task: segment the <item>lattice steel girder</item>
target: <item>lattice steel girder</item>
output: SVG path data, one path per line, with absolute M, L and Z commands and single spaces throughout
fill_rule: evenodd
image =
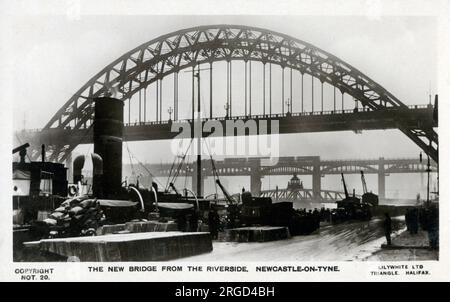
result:
M 265 190 L 261 191 L 260 196 L 265 197 L 270 197 L 275 198 L 277 197 L 281 199 L 294 200 L 300 200 L 305 199 L 309 200 L 314 199 L 318 199 L 314 195 L 312 189 L 303 189 L 294 191 L 290 191 L 286 189 L 279 189 L 277 190 Z M 330 200 L 334 201 L 345 198 L 345 194 L 344 192 L 329 190 L 321 190 L 318 198 L 322 200 Z M 360 195 L 356 194 L 357 197 L 360 197 Z
M 350 130 L 352 131 L 382 129 L 413 129 L 418 126 L 433 127 L 432 111 L 428 108 L 406 109 L 398 109 L 393 108 L 381 110 L 346 113 L 331 113 L 308 115 L 295 115 L 290 116 L 274 115 L 270 118 L 279 121 L 279 134 Z M 69 152 L 79 144 L 87 144 L 92 143 L 92 133 L 91 128 L 85 129 L 51 128 L 36 132 L 16 132 L 22 141 L 26 141 L 39 150 L 40 144 L 66 146 L 66 150 L 59 150 L 58 155 L 53 156 L 52 159 L 64 160 Z M 179 132 L 171 132 L 171 123 L 134 124 L 124 128 L 124 140 L 129 141 L 172 139 L 177 136 Z M 255 116 L 259 134 L 259 120 L 269 120 L 263 116 Z M 430 148 L 419 139 L 416 144 L 425 149 Z M 414 140 L 420 133 L 413 133 L 405 132 Z M 223 129 L 226 129 L 226 119 L 218 119 L 222 124 Z M 271 123 L 267 122 L 267 133 L 272 133 Z M 210 132 L 203 132 L 204 137 L 210 136 Z M 435 158 L 431 156 L 433 160 L 437 162 Z
M 211 25 L 185 29 L 164 35 L 141 45 L 128 52 L 104 68 L 77 91 L 51 119 L 43 129 L 57 128 L 62 129 L 71 123 L 75 123 L 74 129 L 80 129 L 90 122 L 93 116 L 93 98 L 99 96 L 110 94 L 114 90 L 119 92 L 121 99 L 125 100 L 130 98 L 141 89 L 145 88 L 155 81 L 180 70 L 204 63 L 209 63 L 225 60 L 251 60 L 274 64 L 298 70 L 303 73 L 309 74 L 340 89 L 341 91 L 349 94 L 367 108 L 372 110 L 390 107 L 403 108 L 408 108 L 384 88 L 352 66 L 329 53 L 310 44 L 281 33 L 255 27 L 228 25 Z M 428 148 L 424 149 L 420 136 L 408 130 L 401 130 L 437 161 L 437 151 Z
M 427 166 L 426 161 L 420 162 L 418 158 L 390 159 L 383 159 L 357 160 L 335 160 L 317 161 L 320 167 L 321 175 L 339 174 L 343 172 L 346 174 L 360 174 L 361 169 L 367 174 L 375 174 L 379 173 L 378 166 L 382 163 L 384 167 L 384 173 L 425 173 Z M 281 157 L 275 166 L 262 166 L 259 173 L 262 177 L 268 175 L 290 175 L 294 173 L 301 175 L 312 175 L 313 171 L 308 159 L 297 159 L 293 157 Z M 220 172 L 219 174 L 225 176 L 249 176 L 251 173 L 248 158 L 233 158 L 220 161 L 215 161 L 215 166 Z M 147 168 L 156 176 L 167 176 L 170 172 L 172 164 L 155 164 L 147 165 Z M 201 163 L 205 170 L 205 175 L 213 175 L 210 161 L 205 161 Z M 437 171 L 437 164 L 431 160 L 431 165 L 432 171 Z M 240 170 L 228 169 L 240 165 Z M 351 166 L 352 169 L 344 171 L 342 168 Z M 180 174 L 184 175 L 186 169 L 181 169 Z M 291 172 L 284 168 L 292 168 Z M 188 174 L 194 171 L 190 168 Z M 190 166 L 195 165 L 191 162 Z

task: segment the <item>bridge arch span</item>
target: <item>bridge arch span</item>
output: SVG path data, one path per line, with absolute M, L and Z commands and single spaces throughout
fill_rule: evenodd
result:
M 262 168 L 261 170 L 261 174 L 270 175 L 277 175 L 275 174 L 284 175 L 290 175 L 295 173 L 298 174 L 304 174 L 305 172 L 309 174 L 313 172 L 313 168 L 303 167 L 284 165 L 286 166 L 281 166 Z
M 327 166 L 321 170 L 321 173 L 328 174 L 338 174 L 342 173 L 346 174 L 353 173 L 360 173 L 360 171 L 372 173 L 376 173 L 378 172 L 378 168 L 376 168 L 370 165 L 359 165 L 357 164 L 353 165 L 349 165 L 344 163 L 342 164 L 336 164 L 332 166 Z
M 222 24 L 193 27 L 166 34 L 143 44 L 131 50 L 107 66 L 88 81 L 59 109 L 43 129 L 65 128 L 69 126 L 76 130 L 91 124 L 94 112 L 93 98 L 117 93 L 117 98 L 124 100 L 130 99 L 133 95 L 156 81 L 181 70 L 201 64 L 235 60 L 254 61 L 279 65 L 284 68 L 290 68 L 318 79 L 323 83 L 328 83 L 351 96 L 368 110 L 380 110 L 394 108 L 408 110 L 408 107 L 383 87 L 349 64 L 329 53 L 311 44 L 284 34 L 261 28 L 247 26 Z M 399 129 L 430 155 L 437 163 L 437 135 L 433 128 L 410 129 L 399 125 Z M 65 146 L 68 150 L 76 146 Z M 433 143 L 428 144 L 427 139 Z

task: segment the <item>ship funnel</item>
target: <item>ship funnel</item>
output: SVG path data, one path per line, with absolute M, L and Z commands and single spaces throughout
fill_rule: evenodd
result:
M 95 104 L 94 133 L 94 152 L 103 160 L 102 171 L 103 169 L 102 184 L 102 190 L 103 198 L 116 198 L 121 188 L 122 172 L 122 152 L 123 130 L 123 101 L 109 97 L 94 98 Z

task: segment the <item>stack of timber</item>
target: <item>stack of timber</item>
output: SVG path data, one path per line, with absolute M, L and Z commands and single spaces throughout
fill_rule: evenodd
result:
M 171 221 L 167 222 L 151 221 L 132 221 L 123 224 L 105 225 L 97 229 L 97 235 L 115 234 L 122 233 L 130 233 L 153 232 L 163 232 L 178 231 L 178 226 L 175 222 Z
M 119 234 L 85 237 L 75 237 L 51 239 L 46 239 L 38 241 L 25 243 L 25 247 L 37 249 L 41 252 L 60 256 L 67 259 L 75 259 L 80 261 L 99 262 L 132 261 L 163 261 L 196 255 L 213 251 L 212 241 L 209 233 L 165 232 L 148 232 L 144 233 L 137 233 Z

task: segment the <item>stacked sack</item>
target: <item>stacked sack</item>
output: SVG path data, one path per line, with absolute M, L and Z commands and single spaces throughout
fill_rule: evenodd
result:
M 100 206 L 96 199 L 89 199 L 88 196 L 80 196 L 65 201 L 56 209 L 51 213 L 47 219 L 42 221 L 50 227 L 59 227 L 60 231 L 59 236 L 64 234 L 73 236 L 86 235 L 93 235 L 97 229 L 105 219 L 103 212 L 100 208 Z

